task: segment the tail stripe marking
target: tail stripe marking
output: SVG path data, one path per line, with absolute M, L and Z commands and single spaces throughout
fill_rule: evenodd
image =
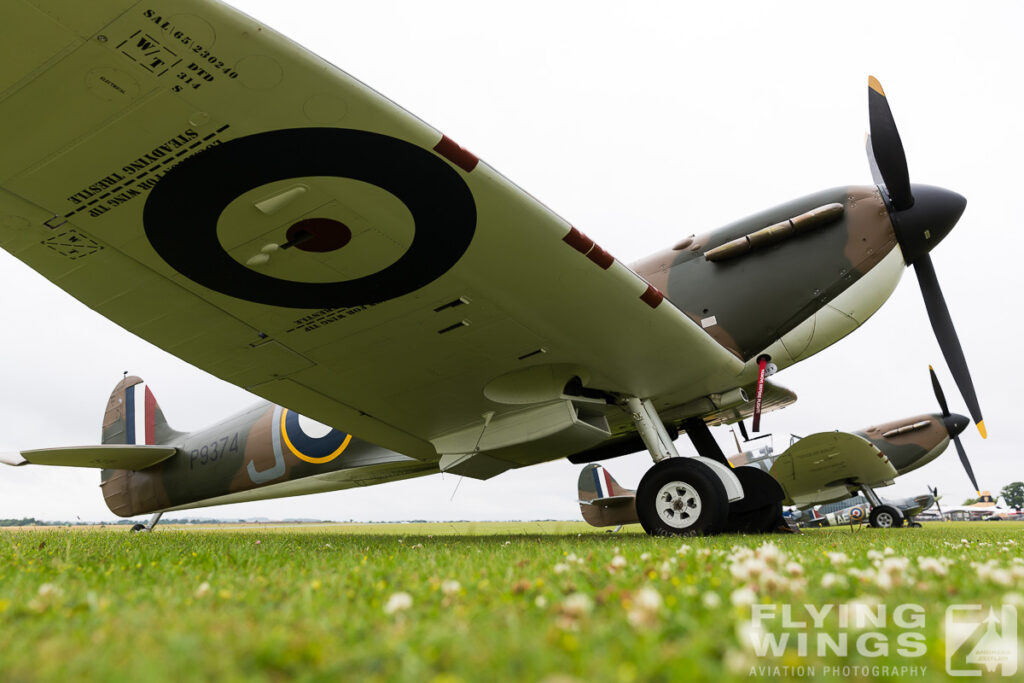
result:
M 144 444 L 146 437 L 146 389 L 145 384 L 141 383 L 133 386 L 130 390 L 133 394 L 134 422 L 133 438 L 129 443 L 140 444 Z
M 150 445 L 155 444 L 155 424 L 156 402 L 154 396 L 147 385 L 144 391 L 145 393 L 145 443 Z
M 129 387 L 125 392 L 125 428 L 126 432 L 125 439 L 125 444 L 135 444 L 135 412 L 136 414 L 134 398 L 135 398 L 134 387 Z
M 607 494 L 610 498 L 613 494 L 612 480 L 610 474 L 606 469 L 602 469 L 607 487 Z
M 602 488 L 601 479 L 598 472 L 602 469 L 599 465 L 598 467 L 593 468 L 592 473 L 594 480 L 596 493 L 598 498 L 602 498 L 607 497 L 602 493 Z
M 125 391 L 125 444 L 155 444 L 155 411 L 156 401 L 152 393 L 143 382 L 129 387 Z

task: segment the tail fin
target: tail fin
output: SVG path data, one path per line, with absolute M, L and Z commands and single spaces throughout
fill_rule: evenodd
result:
M 126 376 L 115 387 L 108 401 L 102 424 L 102 444 L 164 444 L 173 440 L 179 434 L 169 426 L 152 392 L 140 378 L 135 376 Z
M 582 515 L 589 524 L 598 527 L 635 523 L 639 521 L 636 515 L 635 504 L 635 491 L 622 487 L 603 466 L 596 464 L 589 464 L 581 471 L 578 481 L 578 500 Z

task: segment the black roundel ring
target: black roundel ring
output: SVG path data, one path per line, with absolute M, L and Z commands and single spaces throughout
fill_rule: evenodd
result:
M 187 158 L 167 173 L 149 194 L 143 213 L 144 230 L 151 245 L 172 268 L 196 283 L 232 297 L 279 307 L 310 309 L 348 307 L 378 303 L 416 291 L 446 273 L 463 256 L 475 233 L 477 214 L 472 193 L 457 171 L 434 153 L 397 138 L 359 130 L 330 128 L 297 128 L 265 132 L 231 140 Z M 251 270 L 229 256 L 217 237 L 217 222 L 224 209 L 241 194 L 267 183 L 308 176 L 340 177 L 362 181 L 388 191 L 405 205 L 414 219 L 414 237 L 407 251 L 393 264 L 370 275 L 347 281 L 315 283 L 276 278 Z

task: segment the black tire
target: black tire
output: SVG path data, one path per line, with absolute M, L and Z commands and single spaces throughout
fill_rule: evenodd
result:
M 750 466 L 741 466 L 733 469 L 743 487 L 744 499 L 730 503 L 727 521 L 723 530 L 728 533 L 739 533 L 762 534 L 775 532 L 781 527 L 788 527 L 782 513 L 782 503 L 785 497 L 782 487 L 771 475 L 756 467 Z
M 887 505 L 881 505 L 873 508 L 869 516 L 869 522 L 871 527 L 878 528 L 898 528 L 903 526 L 904 519 L 901 513 L 894 507 Z
M 906 525 L 910 528 L 921 528 L 922 524 L 918 522 L 914 521 L 910 522 Z
M 661 461 L 648 470 L 639 484 L 636 495 L 636 508 L 641 525 L 647 533 L 653 536 L 704 536 L 718 534 L 724 529 L 729 510 L 728 499 L 724 486 L 713 470 L 699 461 L 689 458 L 675 457 Z
M 131 527 L 130 531 L 133 532 L 139 532 L 145 530 L 145 525 L 140 523 L 136 523 Z

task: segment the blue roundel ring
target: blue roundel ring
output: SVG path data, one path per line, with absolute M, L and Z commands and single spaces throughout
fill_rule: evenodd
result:
M 859 507 L 854 507 L 849 514 L 852 519 L 859 519 L 863 518 L 864 514 L 864 510 Z
M 299 424 L 299 414 L 283 408 L 281 419 L 281 430 L 282 440 L 291 453 L 303 461 L 315 464 L 322 464 L 330 462 L 340 455 L 349 446 L 352 436 L 336 429 L 319 438 L 310 437 L 304 432 Z

